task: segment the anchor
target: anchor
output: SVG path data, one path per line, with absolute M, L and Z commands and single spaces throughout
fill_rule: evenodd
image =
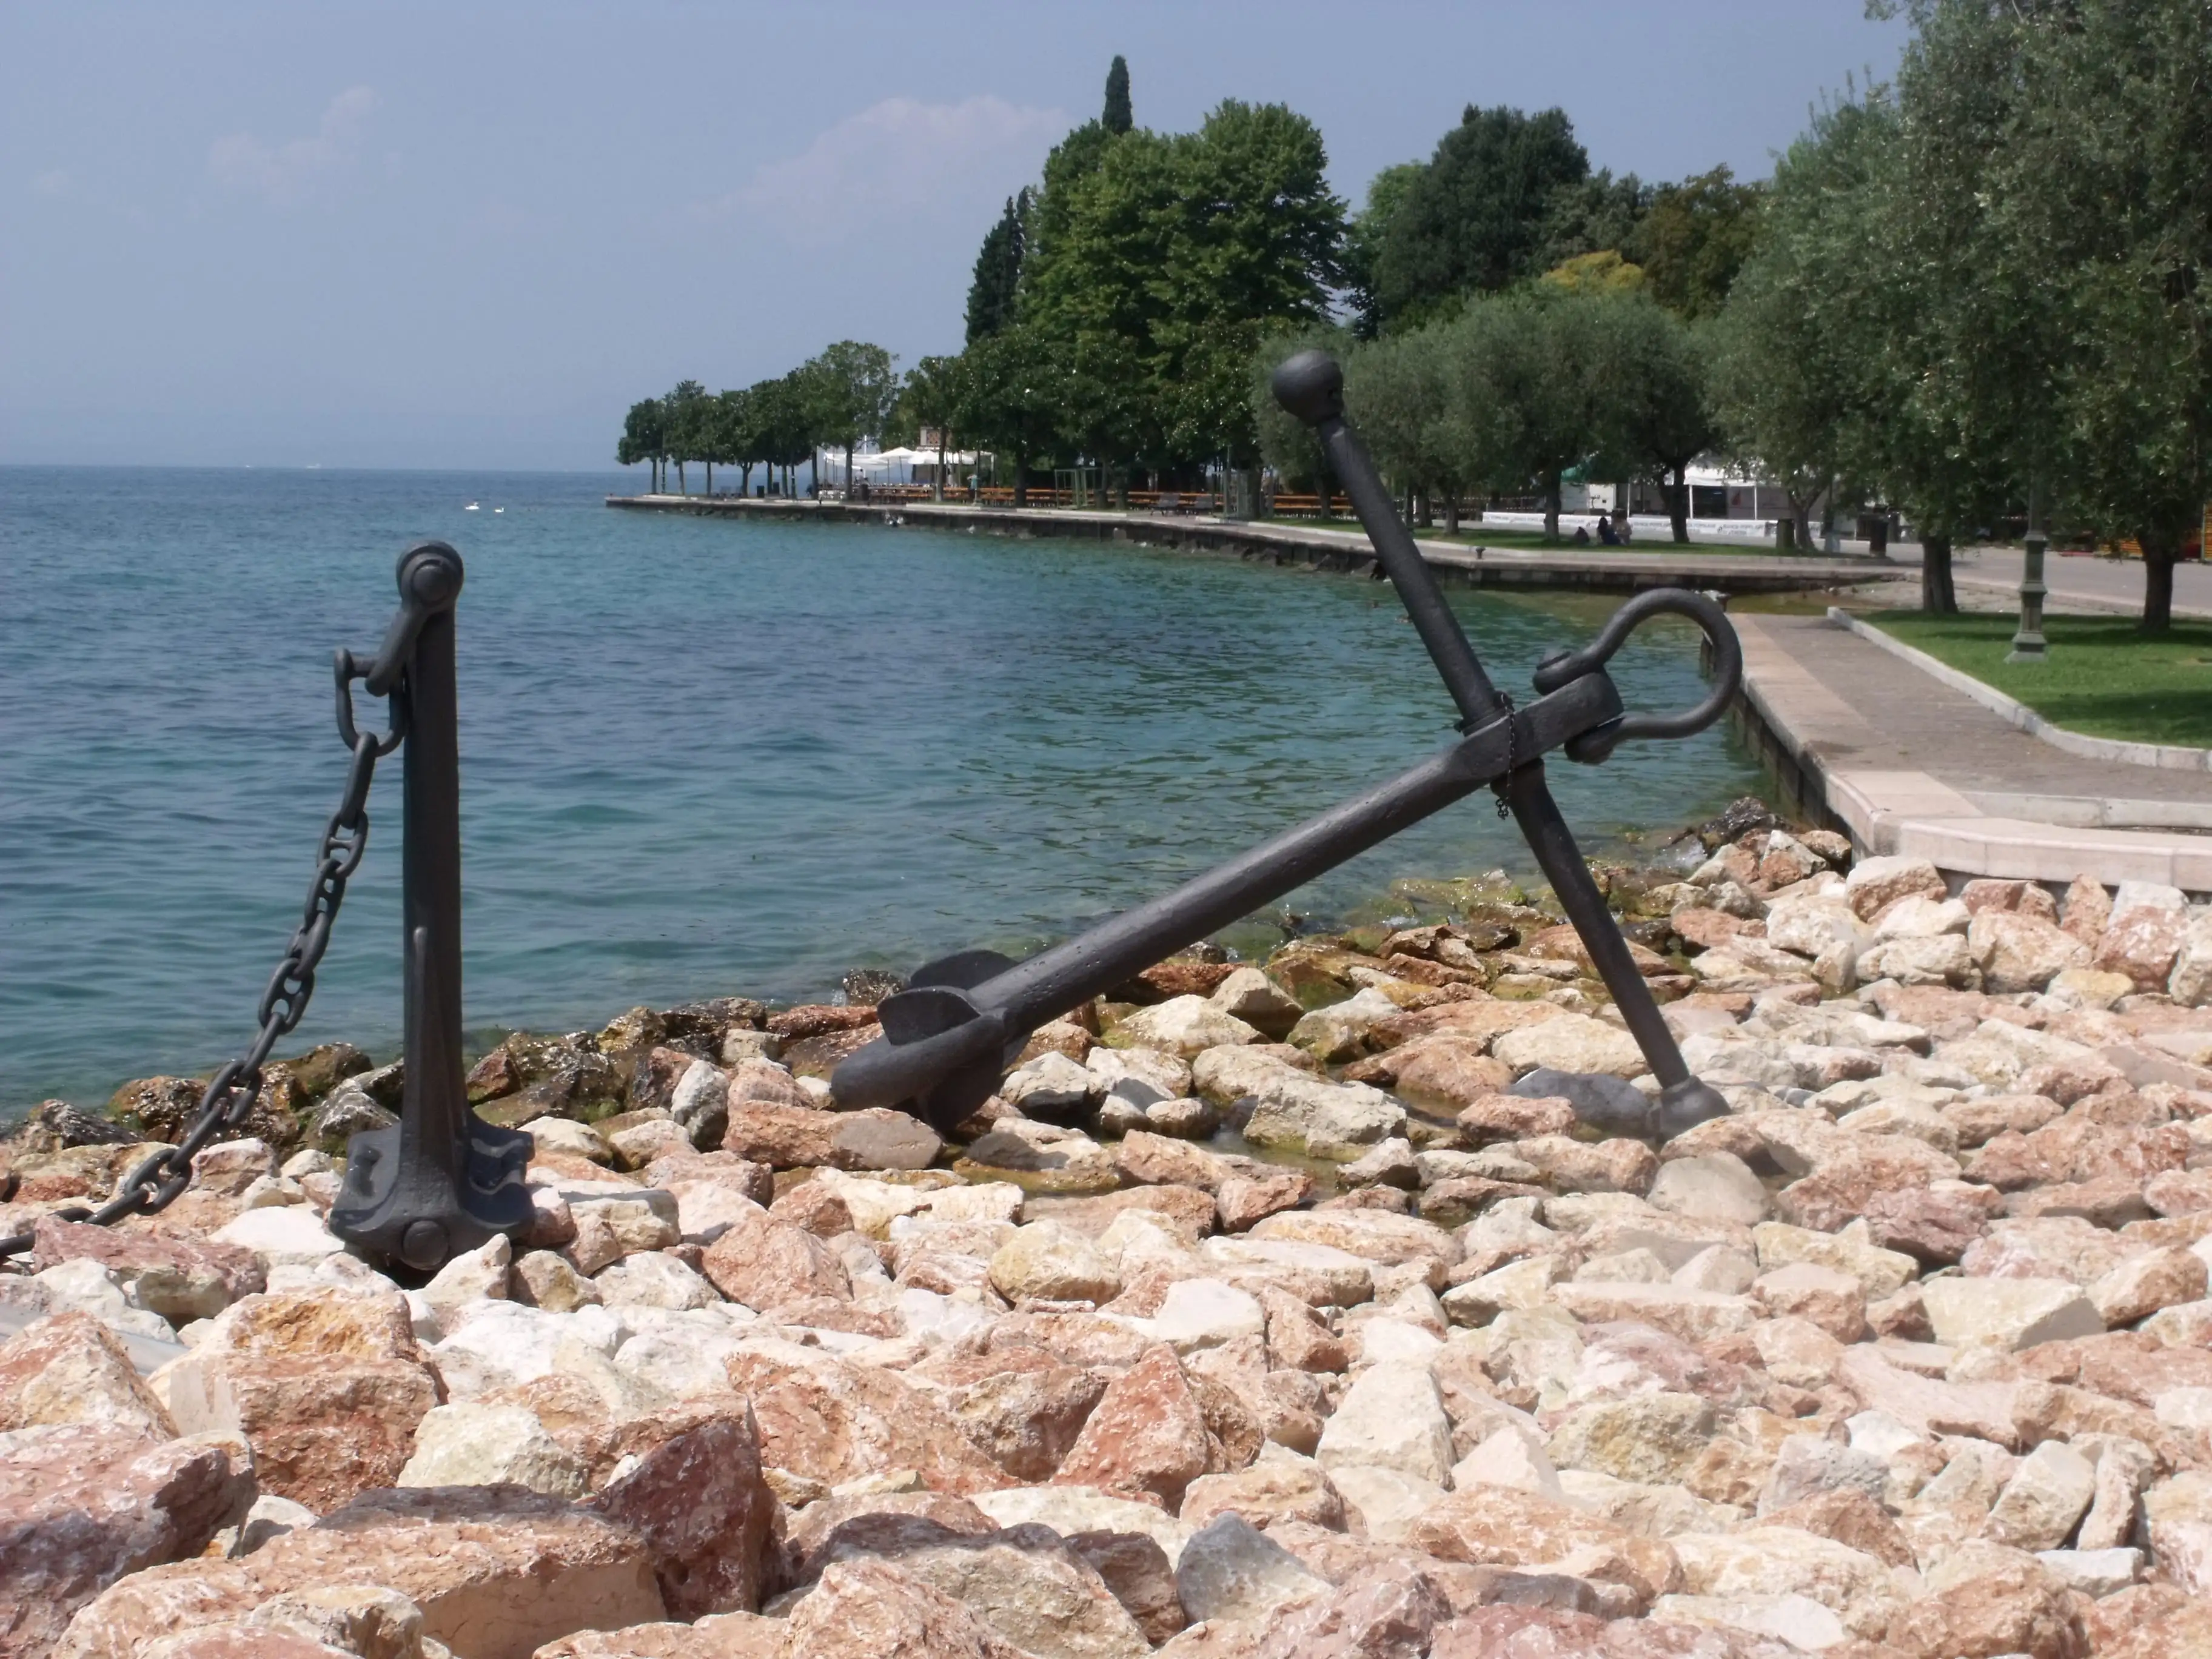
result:
M 1542 757 L 1556 750 L 1579 764 L 1600 764 L 1625 740 L 1686 738 L 1721 718 L 1742 678 L 1740 642 L 1721 607 L 1703 595 L 1677 587 L 1647 590 L 1620 606 L 1589 646 L 1547 656 L 1532 676 L 1537 697 L 1520 708 L 1492 684 L 1343 412 L 1341 368 L 1327 353 L 1305 351 L 1283 362 L 1272 382 L 1283 409 L 1312 428 L 1460 715 L 1461 741 L 1437 756 L 1154 899 L 1018 963 L 991 951 L 968 951 L 926 964 L 878 1008 L 884 1035 L 840 1063 L 830 1082 L 839 1108 L 903 1107 L 948 1131 L 994 1092 L 1035 1029 L 1486 786 L 1513 817 L 1660 1086 L 1654 1099 L 1620 1080 L 1542 1075 L 1544 1092 L 1568 1090 L 1581 1121 L 1603 1131 L 1662 1140 L 1729 1110 L 1724 1098 L 1691 1073 L 1549 790 Z M 1712 666 L 1712 690 L 1695 708 L 1670 714 L 1627 712 L 1605 666 L 1637 626 L 1662 613 L 1687 617 L 1705 634 Z
M 459 792 L 453 610 L 465 577 L 459 556 L 443 542 L 427 542 L 409 549 L 398 567 L 401 606 L 374 660 L 367 664 L 340 652 L 341 730 L 352 726 L 347 681 L 359 677 L 371 696 L 390 696 L 404 713 L 403 838 L 404 1092 L 398 1125 L 356 1133 L 349 1140 L 344 1182 L 326 1224 L 336 1236 L 424 1274 L 457 1254 L 523 1227 L 532 1212 L 524 1175 L 533 1142 L 527 1133 L 484 1122 L 467 1105 L 462 1043 Z

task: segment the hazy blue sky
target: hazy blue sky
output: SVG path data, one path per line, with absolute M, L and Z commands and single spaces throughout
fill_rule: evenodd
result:
M 0 462 L 573 467 L 606 464 L 624 406 L 689 374 L 720 388 L 782 371 L 840 335 L 878 340 L 903 357 L 956 349 L 975 247 L 997 208 L 1072 123 L 1095 112 L 1110 55 L 1127 55 L 1140 124 L 1187 129 L 1223 97 L 1285 101 L 1320 124 L 1339 191 L 1356 202 L 1380 167 L 1426 155 L 1468 102 L 1565 106 L 1596 165 L 1663 180 L 1723 163 L 1762 177 L 1826 89 L 1894 65 L 1901 27 L 1863 20 L 1862 0 L 1505 0 L 1308 4 L 121 4 L 9 0 L 0 7 Z

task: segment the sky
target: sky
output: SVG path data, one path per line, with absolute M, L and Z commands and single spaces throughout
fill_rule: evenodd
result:
M 0 7 L 0 463 L 592 469 L 608 467 L 624 408 L 688 375 L 714 389 L 781 374 L 839 337 L 873 340 L 911 362 L 961 346 L 963 301 L 981 234 L 1067 127 L 1096 113 L 1111 56 L 1127 56 L 1139 124 L 1187 131 L 1224 98 L 1288 103 L 1321 127 L 1336 190 L 1355 204 L 1381 167 L 1428 155 L 1468 103 L 1565 107 L 1595 166 L 1664 181 L 1723 164 L 1764 178 L 1823 95 L 1894 69 L 1904 26 L 1866 20 L 1862 0 L 1387 0 L 1353 3 L 878 4 L 601 3 L 122 3 L 10 0 Z

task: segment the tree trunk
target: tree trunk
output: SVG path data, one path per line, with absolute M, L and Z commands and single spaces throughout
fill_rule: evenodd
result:
M 688 483 L 685 471 L 686 463 L 684 458 L 678 456 L 677 462 L 679 483 L 679 494 L 688 496 Z
M 1668 490 L 1668 507 L 1672 539 L 1677 544 L 1688 544 L 1689 489 L 1686 481 L 1686 463 L 1678 463 L 1674 468 L 1674 482 Z
M 1417 524 L 1423 528 L 1432 528 L 1434 522 L 1434 502 L 1432 491 L 1427 486 L 1419 486 L 1415 495 Z
M 1444 498 L 1445 530 L 1447 536 L 1455 536 L 1461 529 L 1461 495 L 1457 489 L 1446 491 Z
M 1027 478 L 1028 466 L 1026 457 L 1018 459 L 1014 480 L 1012 505 L 1017 509 L 1026 508 L 1028 483 Z
M 1562 480 L 1559 471 L 1553 471 L 1547 475 L 1543 535 L 1547 542 L 1558 539 L 1559 532 L 1559 520 L 1562 508 Z
M 2165 634 L 2171 629 L 2174 566 L 2179 556 L 2181 538 L 2148 533 L 2138 537 L 2144 555 L 2145 579 L 2144 602 L 2139 629 L 2144 634 Z
M 1117 509 L 1125 512 L 1129 508 L 1129 466 L 1124 465 L 1115 469 L 1114 472 L 1115 504 Z
M 1920 538 L 1923 550 L 1922 611 L 1929 614 L 1949 616 L 1958 612 L 1952 566 L 1952 538 L 1948 535 L 1923 531 Z
M 853 465 L 854 446 L 849 440 L 844 446 L 845 464 L 844 478 L 844 489 L 847 499 L 850 500 L 854 495 L 854 479 Z
M 712 482 L 712 460 L 710 457 L 705 462 L 705 495 L 709 497 L 713 496 Z
M 1810 530 L 1810 510 L 1813 503 L 1811 497 L 1802 501 L 1793 492 L 1790 496 L 1797 551 L 1810 552 L 1812 546 Z

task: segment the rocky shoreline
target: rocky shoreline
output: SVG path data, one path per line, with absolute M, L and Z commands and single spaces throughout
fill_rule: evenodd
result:
M 106 1230 L 62 1219 L 181 1127 L 198 1085 L 144 1079 L 96 1115 L 49 1102 L 0 1152 L 0 1231 L 34 1230 L 36 1249 L 1 1279 L 0 1659 L 813 1659 L 848 1655 L 1506 1659 L 2212 1655 L 2212 913 L 2166 888 L 1976 881 L 1953 895 L 1934 868 L 1778 825 L 1746 802 L 1705 829 L 1696 868 L 1598 871 L 1691 1061 L 1733 1111 L 1660 1146 L 1589 1129 L 1651 1080 L 1557 910 L 1497 876 L 1424 890 L 1440 921 L 1293 940 L 1261 962 L 1178 958 L 1039 1032 L 999 1094 L 947 1138 L 901 1112 L 831 1110 L 826 1075 L 877 1031 L 867 981 L 846 1003 L 776 1009 L 738 997 L 623 1014 L 598 1033 L 508 1037 L 470 1076 L 477 1110 L 532 1133 L 532 1225 L 404 1285 L 350 1254 L 323 1226 L 347 1134 L 390 1120 L 400 1079 L 342 1044 L 272 1067 L 245 1138 L 210 1148 L 168 1210 Z

